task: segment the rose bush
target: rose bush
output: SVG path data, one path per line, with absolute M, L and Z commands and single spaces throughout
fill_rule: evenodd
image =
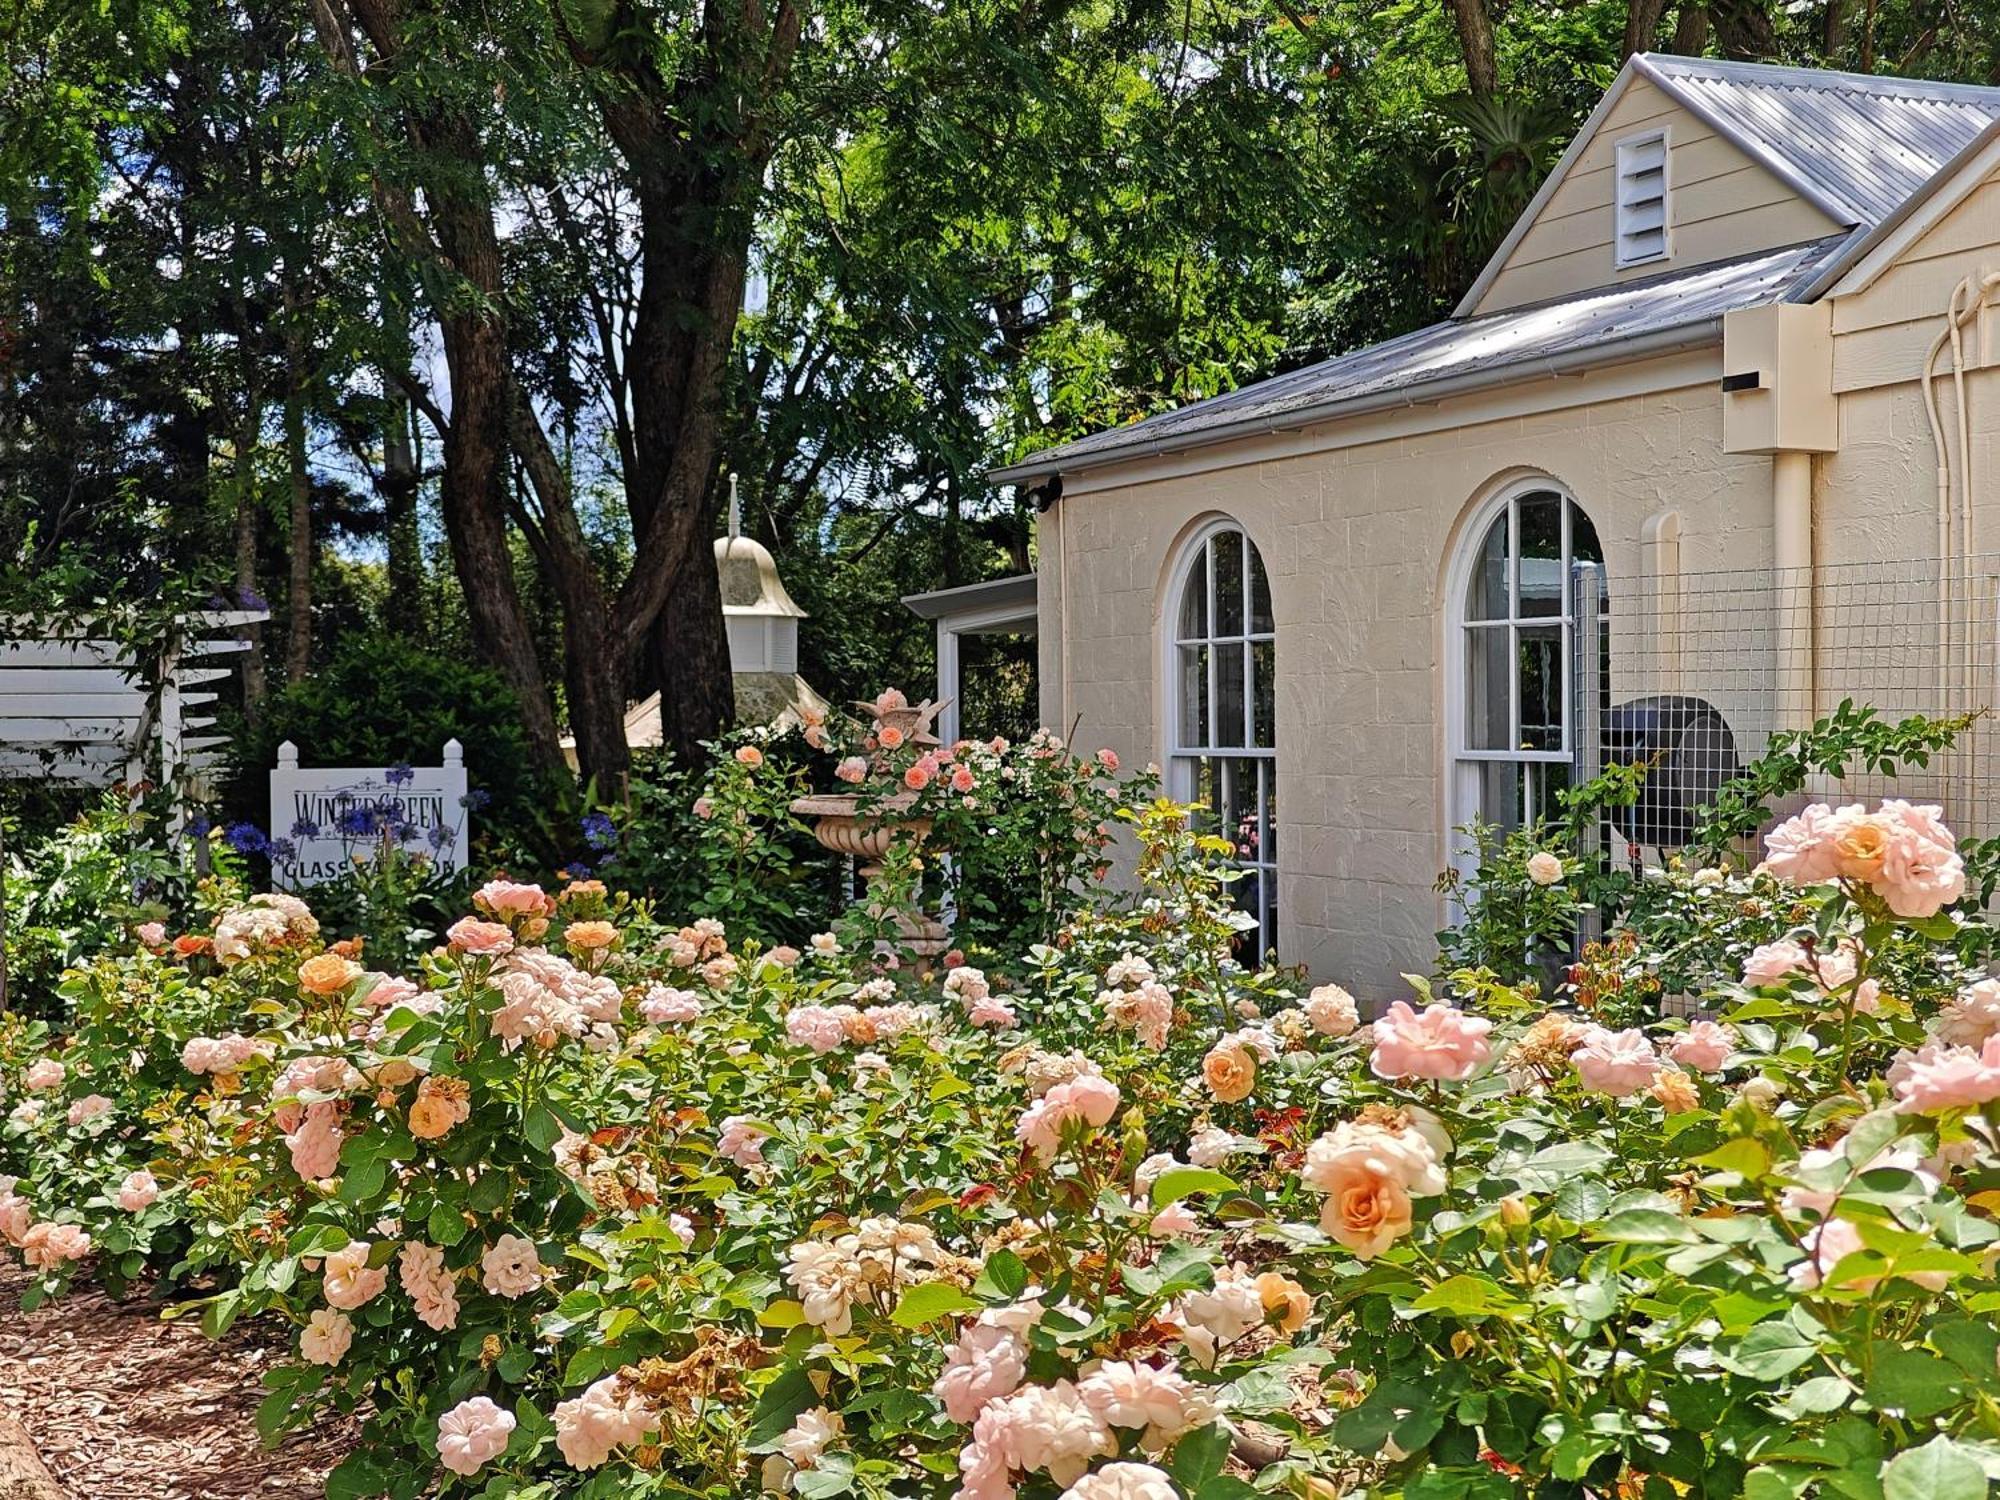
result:
M 1958 851 L 1931 809 L 1815 809 L 1775 832 L 1763 871 L 1663 874 L 1685 898 L 1749 914 L 1674 970 L 1710 1014 L 1661 1022 L 1639 998 L 1661 962 L 1652 932 L 1614 934 L 1560 1005 L 1476 969 L 1459 970 L 1364 1019 L 1351 995 L 1238 965 L 1223 851 L 1169 803 L 1127 809 L 1139 877 L 1021 949 L 930 969 L 877 951 L 861 918 L 788 948 L 732 939 L 726 910 L 681 924 L 598 884 L 489 883 L 442 943 L 401 974 L 371 969 L 366 944 L 329 942 L 303 903 L 213 883 L 203 930 L 101 957 L 66 980 L 67 1027 L 9 1023 L 0 1040 L 9 1105 L 0 1228 L 49 1297 L 80 1275 L 158 1275 L 212 1331 L 249 1316 L 291 1330 L 297 1357 L 270 1371 L 259 1424 L 275 1435 L 329 1405 L 358 1414 L 363 1443 L 329 1482 L 332 1494 L 944 1496 L 1154 1500 L 1286 1495 L 1983 1496 L 2000 1463 L 1995 1203 L 2000 1201 L 2000 987 L 1965 965 L 1984 923 L 1955 908 Z

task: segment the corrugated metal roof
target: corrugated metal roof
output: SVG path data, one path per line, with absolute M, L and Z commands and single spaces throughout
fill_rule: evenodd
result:
M 991 476 L 1002 481 L 1101 463 L 1126 454 L 1187 448 L 1229 435 L 1233 429 L 1276 429 L 1379 407 L 1423 400 L 1427 388 L 1479 374 L 1492 374 L 1495 383 L 1579 355 L 1681 330 L 1711 338 L 1722 314 L 1732 309 L 1777 301 L 1808 281 L 1850 238 L 1839 235 L 1815 242 L 1613 286 L 1553 302 L 1433 325 L 1407 335 L 1050 450 Z
M 1662 87 L 1744 145 L 1811 185 L 1849 224 L 1874 224 L 1888 217 L 1989 124 L 2000 117 L 2000 89 L 1867 75 L 1645 54 L 1634 61 Z

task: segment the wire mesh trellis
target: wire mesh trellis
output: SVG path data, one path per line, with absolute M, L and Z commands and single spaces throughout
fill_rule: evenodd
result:
M 1574 700 L 1580 709 L 1577 775 L 1671 741 L 1678 752 L 1657 761 L 1673 795 L 1690 802 L 1761 753 L 1778 730 L 1806 727 L 1845 700 L 1874 709 L 1887 721 L 1918 713 L 1938 717 L 2000 708 L 2000 554 L 1940 564 L 1935 559 L 1849 563 L 1784 574 L 1765 569 L 1603 580 L 1593 567 L 1578 565 L 1579 598 L 1601 590 L 1606 630 L 1579 630 Z M 1893 795 L 1942 805 L 1951 824 L 1967 835 L 2000 832 L 2000 722 L 1988 711 L 1924 768 L 1906 764 L 1893 777 L 1857 764 L 1840 778 L 1818 777 L 1806 789 L 1811 799 L 1859 801 Z M 1641 818 L 1638 843 L 1671 846 L 1673 827 Z

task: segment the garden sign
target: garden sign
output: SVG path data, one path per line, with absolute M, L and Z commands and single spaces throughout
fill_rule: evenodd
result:
M 459 740 L 444 744 L 441 765 L 356 768 L 300 768 L 297 747 L 289 740 L 280 745 L 278 764 L 269 775 L 273 886 L 294 890 L 335 880 L 358 859 L 368 860 L 387 842 L 430 857 L 443 874 L 465 869 L 469 855 L 467 777 Z

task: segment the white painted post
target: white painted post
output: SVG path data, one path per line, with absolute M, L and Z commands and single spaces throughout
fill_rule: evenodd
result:
M 286 739 L 278 748 L 278 768 L 282 770 L 297 770 L 299 766 L 298 749 L 294 742 Z
M 943 705 L 937 718 L 939 738 L 947 746 L 955 744 L 961 736 L 960 729 L 961 668 L 959 634 L 942 617 L 937 623 L 937 700 Z
M 444 743 L 443 750 L 443 765 L 448 768 L 463 768 L 463 746 L 457 739 L 453 738 Z
M 176 671 L 180 655 L 180 631 L 177 626 L 170 628 L 160 663 L 159 698 L 159 734 L 161 750 L 161 784 L 169 799 L 167 830 L 170 841 L 177 842 L 185 826 L 185 816 L 180 781 L 184 732 L 182 690 Z

